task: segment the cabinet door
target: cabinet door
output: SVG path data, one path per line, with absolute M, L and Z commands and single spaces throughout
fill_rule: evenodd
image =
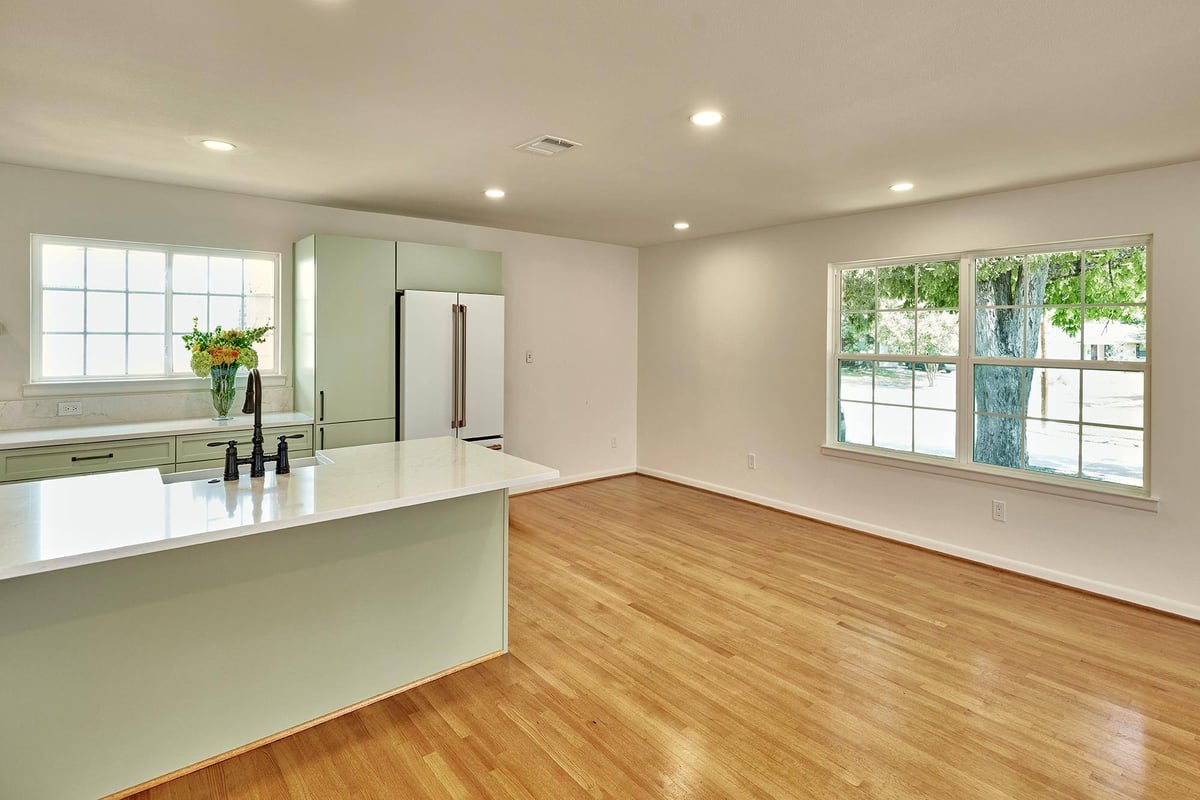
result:
M 458 438 L 469 439 L 503 435 L 504 411 L 504 297 L 499 295 L 459 294 L 459 302 L 465 309 L 462 326 L 465 345 L 465 363 L 463 386 L 465 396 L 464 413 L 465 426 L 458 430 Z
M 390 419 L 318 425 L 316 429 L 316 447 L 321 450 L 389 442 L 395 441 L 395 418 Z
M 316 280 L 315 319 L 316 418 L 319 423 L 395 418 L 395 242 L 336 236 L 317 236 L 315 243 Z
M 401 439 L 406 440 L 455 435 L 452 422 L 455 414 L 453 360 L 454 326 L 453 307 L 458 301 L 458 294 L 449 292 L 405 291 L 401 297 L 402 355 L 402 372 L 401 391 L 403 395 Z

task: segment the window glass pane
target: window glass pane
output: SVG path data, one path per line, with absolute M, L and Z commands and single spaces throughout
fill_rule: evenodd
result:
M 865 403 L 843 401 L 839 405 L 839 427 L 838 440 L 844 442 L 871 446 L 873 440 L 872 405 Z
M 914 451 L 918 453 L 949 457 L 954 457 L 956 449 L 956 414 L 951 411 L 935 411 L 917 408 L 914 412 Z
M 1018 418 L 976 414 L 975 425 L 973 459 L 976 463 L 987 464 L 1018 469 L 1022 467 L 1022 420 Z
M 1026 343 L 1026 357 L 1079 360 L 1081 356 L 1082 331 L 1080 326 L 1081 308 L 1077 307 L 1038 308 L 1027 310 L 1029 326 Z
M 42 338 L 42 373 L 44 377 L 52 378 L 61 377 L 75 377 L 83 375 L 84 369 L 83 357 L 84 351 L 84 335 L 64 335 L 48 334 Z
M 177 333 L 184 333 L 192 331 L 194 318 L 197 318 L 196 324 L 204 331 L 208 326 L 208 298 L 204 295 L 186 295 L 174 294 L 172 300 L 172 323 L 173 331 Z
M 1018 308 L 981 308 L 976 311 L 975 355 L 982 357 L 1022 358 L 1024 330 L 1025 310 Z
M 166 287 L 165 280 L 165 271 L 166 255 L 161 252 L 131 250 L 128 254 L 128 287 L 130 291 L 164 292 Z
M 901 265 L 897 266 L 878 268 L 878 301 L 880 309 L 911 308 L 915 307 L 915 265 Z
M 119 249 L 97 248 L 88 247 L 86 261 L 87 269 L 87 289 L 125 290 L 126 286 L 125 251 Z
M 159 333 L 163 332 L 165 328 L 165 296 L 161 294 L 129 294 L 129 312 L 128 330 L 132 332 Z
M 1021 256 L 1002 256 L 977 259 L 975 269 L 975 294 L 977 306 L 994 306 L 1013 305 L 1019 302 L 1021 286 L 1023 277 Z
M 165 338 L 160 335 L 131 335 L 128 340 L 128 375 L 148 375 L 161 374 L 163 370 Z
M 177 254 L 172 256 L 172 287 L 174 292 L 199 293 L 204 293 L 208 291 L 208 260 L 206 256 L 202 256 L 183 254 Z
M 911 408 L 874 405 L 875 446 L 895 450 L 912 451 L 913 447 L 912 431 L 913 421 L 913 412 Z
M 959 321 L 958 311 L 918 311 L 917 316 L 917 353 L 921 355 L 958 355 Z
M 88 335 L 86 346 L 86 375 L 91 376 L 116 376 L 125 374 L 125 335 Z
M 1088 251 L 1085 277 L 1084 300 L 1090 304 L 1111 304 L 1144 303 L 1146 299 L 1146 246 L 1141 246 Z
M 270 296 L 248 296 L 245 300 L 245 326 L 249 328 L 271 324 L 274 319 L 274 298 Z
M 274 359 L 275 337 L 275 331 L 270 331 L 265 335 L 264 342 L 255 346 L 254 348 L 259 357 L 259 369 L 263 371 L 275 370 L 276 366 Z
M 856 353 L 873 353 L 875 349 L 875 313 L 863 313 L 843 314 L 841 325 L 841 352 Z
M 240 258 L 219 257 L 213 256 L 209 260 L 210 273 L 209 292 L 220 294 L 242 294 L 243 290 L 242 262 Z
M 1079 304 L 1081 295 L 1081 253 L 1076 251 L 1054 253 L 1032 254 L 1025 256 L 1026 282 L 1026 294 L 1021 302 L 1030 305 L 1056 305 Z
M 871 402 L 873 395 L 873 371 L 871 362 L 851 361 L 844 360 L 839 362 L 839 398 L 846 400 L 853 400 Z
M 892 362 L 877 362 L 875 372 L 875 402 L 880 403 L 888 403 L 911 406 L 913 402 L 913 370 L 911 365 Z
M 1022 388 L 1023 369 L 1019 367 L 976 365 L 974 377 L 975 409 L 980 412 L 1018 416 L 1023 416 L 1025 405 Z
M 242 327 L 242 297 L 238 297 L 212 295 L 209 301 L 209 320 L 212 327 L 219 326 L 226 330 Z
M 958 308 L 959 274 L 959 261 L 936 262 L 918 265 L 917 284 L 918 308 Z
M 244 291 L 246 295 L 257 294 L 273 295 L 275 290 L 275 263 L 269 260 L 257 259 L 244 259 Z
M 1143 486 L 1143 433 L 1139 431 L 1083 426 L 1082 459 L 1083 477 L 1134 486 Z
M 1076 477 L 1079 472 L 1079 445 L 1080 427 L 1076 424 L 1063 423 L 1032 419 L 1026 421 L 1027 466 L 1030 470 Z
M 1099 370 L 1083 370 L 1083 422 L 1120 425 L 1141 428 L 1144 423 L 1144 374 L 1139 372 Z
M 42 331 L 84 332 L 84 293 L 77 291 L 42 291 Z
M 84 247 L 48 244 L 42 247 L 41 270 L 42 285 L 47 287 L 84 288 Z
M 1027 413 L 1031 417 L 1041 417 L 1067 421 L 1078 421 L 1080 417 L 1080 371 L 1072 369 L 1049 369 L 1037 368 L 1029 372 L 1029 409 Z
M 191 374 L 190 362 L 191 354 L 178 335 L 170 336 L 170 344 L 172 352 L 172 371 L 175 373 L 184 373 Z
M 879 353 L 911 354 L 915 353 L 915 316 L 913 311 L 905 310 L 903 311 L 887 311 L 878 313 L 878 341 Z
M 919 362 L 915 368 L 914 405 L 928 407 L 954 410 L 957 406 L 956 368 L 954 364 Z
M 108 292 L 96 292 L 88 291 L 87 296 L 87 305 L 86 316 L 88 332 L 125 332 L 126 318 L 126 295 L 122 293 Z
M 1083 341 L 1086 360 L 1119 361 L 1146 361 L 1146 327 L 1145 308 L 1140 306 L 1094 306 L 1087 308 L 1083 332 Z

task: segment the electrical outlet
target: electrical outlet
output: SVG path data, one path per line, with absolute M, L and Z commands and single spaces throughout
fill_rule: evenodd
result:
M 531 350 L 527 350 L 525 354 L 525 364 L 532 364 L 534 361 L 534 356 Z
M 749 469 L 753 470 L 757 469 L 757 457 L 755 453 L 747 453 L 747 465 Z
M 58 403 L 58 416 L 76 416 L 82 414 L 82 405 L 81 401 L 67 401 Z
M 992 500 L 992 518 L 994 521 L 1003 522 L 1007 522 L 1007 515 L 1006 502 L 999 500 Z
M 618 441 L 616 435 L 611 438 L 610 444 L 611 448 L 616 449 L 618 446 Z

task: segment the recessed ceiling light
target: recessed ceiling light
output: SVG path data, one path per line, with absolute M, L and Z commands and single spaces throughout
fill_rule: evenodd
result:
M 893 184 L 889 187 L 892 192 L 906 192 L 911 190 L 914 188 L 914 184 L 910 182 L 900 182 Z
M 691 114 L 690 121 L 694 124 L 700 126 L 711 126 L 719 124 L 723 119 L 723 113 L 713 110 L 706 110 Z
M 498 188 L 490 188 L 484 191 L 485 196 L 492 199 L 499 199 L 504 198 L 506 194 L 505 190 Z
M 690 224 L 685 221 L 681 221 L 674 223 L 674 229 L 682 231 L 690 228 Z
M 231 151 L 236 149 L 235 145 L 226 141 L 211 139 L 204 139 L 199 143 L 206 148 L 211 150 L 223 152 Z

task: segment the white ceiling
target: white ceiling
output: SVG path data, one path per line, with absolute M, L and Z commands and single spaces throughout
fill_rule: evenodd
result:
M 637 245 L 1200 158 L 1200 3 L 1195 0 L 543 0 L 205 0 L 0 0 L 0 161 L 104 174 Z M 546 133 L 581 141 L 583 148 L 549 159 L 512 150 L 513 145 Z M 197 136 L 223 137 L 242 146 L 232 156 L 203 151 L 185 140 Z M 724 110 L 728 120 L 716 129 L 695 128 L 687 115 L 708 107 Z M 896 196 L 886 187 L 901 178 L 916 183 L 915 192 Z M 494 184 L 509 190 L 505 201 L 489 201 L 481 191 Z M 680 218 L 693 226 L 683 234 L 671 228 Z

